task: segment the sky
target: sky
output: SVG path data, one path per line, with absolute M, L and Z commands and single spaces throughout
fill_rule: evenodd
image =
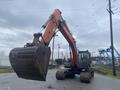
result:
M 45 22 L 48 18 L 49 16 L 56 8 L 60 10 L 62 13 L 63 18 L 65 19 L 71 32 L 73 35 L 77 43 L 76 43 L 79 50 L 88 50 L 95 55 L 99 54 L 98 53 L 98 49 L 106 48 L 110 46 L 110 39 L 109 18 L 109 14 L 106 9 L 108 8 L 108 0 L 0 0 L 0 51 L 0 59 L 3 61 L 0 61 L 3 65 L 8 65 L 9 63 L 8 57 L 10 50 L 16 47 L 20 47 L 24 46 L 27 42 L 31 42 L 33 38 L 33 34 L 41 31 L 41 27 Z M 113 18 L 113 22 L 114 40 L 114 44 L 118 51 L 120 51 L 120 0 L 111 0 L 112 2 L 112 9 L 114 13 Z M 58 35 L 55 39 L 55 57 L 57 57 L 57 53 L 58 45 L 59 44 L 61 48 L 61 52 L 66 56 L 69 51 L 68 43 L 67 42 L 61 34 L 62 33 L 58 32 Z M 50 45 L 51 46 L 52 42 Z

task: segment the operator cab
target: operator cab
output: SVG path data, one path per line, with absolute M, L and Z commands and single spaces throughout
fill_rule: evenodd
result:
M 84 68 L 89 68 L 91 65 L 91 55 L 89 51 L 87 50 L 85 51 L 79 51 L 78 54 L 78 67 L 82 68 L 86 69 Z

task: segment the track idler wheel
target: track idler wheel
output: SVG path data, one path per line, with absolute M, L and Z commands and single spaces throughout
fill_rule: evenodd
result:
M 61 69 L 57 71 L 56 74 L 56 79 L 59 80 L 64 80 L 66 77 L 66 71 L 63 69 Z
M 48 66 L 50 58 L 50 54 L 51 54 L 50 48 L 46 46 L 41 45 L 39 46 L 26 47 L 20 48 L 16 48 L 12 50 L 11 51 L 9 55 L 9 57 L 11 65 L 16 73 L 17 73 L 18 77 L 26 79 L 36 80 L 45 81 L 46 79 L 47 72 L 48 70 Z

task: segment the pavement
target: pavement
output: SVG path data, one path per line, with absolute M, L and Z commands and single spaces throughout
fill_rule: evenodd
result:
M 67 79 L 62 81 L 60 80 L 56 80 L 55 75 L 56 70 L 49 70 L 47 77 L 47 81 L 43 82 L 45 81 L 37 81 L 21 79 L 17 77 L 15 73 L 12 73 L 0 74 L 0 90 L 120 90 L 120 80 L 118 79 L 105 76 L 97 74 L 95 74 L 94 80 L 93 78 L 90 84 L 82 83 L 81 83 L 79 79 L 79 75 L 76 76 L 75 79 Z

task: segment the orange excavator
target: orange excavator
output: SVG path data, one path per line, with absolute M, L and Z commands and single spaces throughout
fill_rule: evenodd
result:
M 12 49 L 9 55 L 9 57 L 11 65 L 18 76 L 18 77 L 26 79 L 36 80 L 45 81 L 48 69 L 48 67 L 50 59 L 51 51 L 49 45 L 50 42 L 56 32 L 57 28 L 59 30 L 68 42 L 71 49 L 71 61 L 69 65 L 65 65 L 65 68 L 63 69 L 59 69 L 56 73 L 56 78 L 59 80 L 63 80 L 66 78 L 74 78 L 76 73 L 80 75 L 80 80 L 83 82 L 90 82 L 91 79 L 94 75 L 94 71 L 91 66 L 91 62 L 90 53 L 87 49 L 87 51 L 79 51 L 76 46 L 76 42 L 71 33 L 65 21 L 61 15 L 62 14 L 60 10 L 56 9 L 55 9 L 46 22 L 42 27 L 44 29 L 44 33 L 36 33 L 34 34 L 34 38 L 32 43 L 27 43 L 24 47 L 16 48 Z

